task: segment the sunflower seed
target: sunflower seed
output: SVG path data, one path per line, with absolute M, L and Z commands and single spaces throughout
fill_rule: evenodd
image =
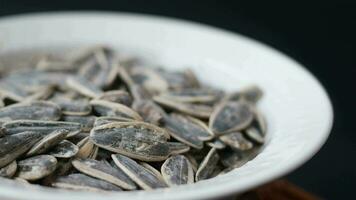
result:
M 169 86 L 167 81 L 158 73 L 153 69 L 152 68 L 136 67 L 131 67 L 130 70 L 130 75 L 134 82 L 137 84 L 141 85 L 148 91 L 152 94 L 155 94 L 160 93 L 167 90 Z
M 93 143 L 89 140 L 89 136 L 88 136 L 84 138 L 79 142 L 78 141 L 77 145 L 79 149 L 77 155 L 76 153 L 76 157 L 81 158 L 89 158 L 90 155 L 95 151 L 95 147 L 94 143 Z
M 86 175 L 78 173 L 74 173 L 76 174 L 71 174 L 67 176 L 58 177 L 54 183 L 52 183 L 53 188 L 54 187 L 61 188 L 75 190 L 79 190 L 98 191 L 103 191 L 101 190 L 108 191 L 121 191 L 121 188 L 110 183 L 105 181 L 90 177 Z
M 38 120 L 52 120 L 54 121 L 59 119 L 61 115 L 61 111 L 59 106 L 56 104 L 50 102 L 42 101 L 33 101 L 35 102 L 23 103 L 19 103 L 4 107 L 0 109 L 0 119 L 11 120 L 27 119 Z
M 52 132 L 47 135 L 35 144 L 32 147 L 26 154 L 27 157 L 35 155 L 44 153 L 51 148 L 59 143 L 67 136 L 68 132 L 68 131 L 64 129 L 60 129 Z
M 137 184 L 142 188 L 146 190 L 150 190 L 156 188 L 166 187 L 166 184 L 158 177 L 153 173 L 151 171 L 140 165 L 135 161 L 127 157 L 117 154 L 111 156 L 117 166 L 123 171 Z
M 131 106 L 133 100 L 132 99 L 132 98 L 128 92 L 121 90 L 112 90 L 110 91 L 105 92 L 100 96 L 98 98 L 99 100 L 103 100 L 112 102 L 122 104 L 127 106 Z
M 88 101 L 86 100 L 75 100 L 67 98 L 63 98 L 63 97 L 61 98 L 55 98 L 54 101 L 55 102 L 59 105 L 64 115 L 80 115 L 78 116 L 88 115 L 91 113 L 92 109 L 92 108 Z
M 161 161 L 167 158 L 169 154 L 169 147 L 166 141 L 169 137 L 168 133 L 164 130 L 160 128 L 153 125 L 141 122 L 117 122 L 103 125 L 92 129 L 90 136 L 91 141 L 98 146 L 107 150 L 129 156 L 130 157 L 144 161 Z
M 211 106 L 200 104 L 195 104 L 183 103 L 178 101 L 172 100 L 168 98 L 164 98 L 159 96 L 152 97 L 154 101 L 163 106 L 192 116 L 205 119 L 209 118 L 213 110 Z
M 169 146 L 170 154 L 173 155 L 181 154 L 189 151 L 190 149 L 191 148 L 187 145 L 179 142 L 167 142 L 167 143 Z
M 137 111 L 144 119 L 145 122 L 148 122 L 157 125 L 159 125 L 163 119 L 164 116 L 166 116 L 166 114 L 164 110 L 159 106 L 152 101 L 150 100 L 137 100 L 139 101 L 134 101 L 133 106 L 132 104 L 133 109 Z
M 242 133 L 238 132 L 234 132 L 232 133 L 226 134 L 219 137 L 220 140 L 232 148 L 244 151 L 247 150 L 252 149 L 253 147 L 253 143 L 246 139 Z
M 220 150 L 226 148 L 226 144 L 221 141 L 222 140 L 217 139 L 211 142 L 208 142 L 207 145 L 212 148 L 214 148 Z
M 26 131 L 33 131 L 38 132 L 44 134 L 48 134 L 56 130 L 61 129 L 65 129 L 69 132 L 67 136 L 68 137 L 72 136 L 79 133 L 81 130 L 81 124 L 72 122 L 47 121 L 35 120 L 16 120 L 8 122 L 7 122 L 3 124 L 3 128 L 4 128 L 7 135 L 17 134 L 18 133 Z
M 179 141 L 188 145 L 194 148 L 199 149 L 203 148 L 203 141 L 210 139 L 213 137 L 212 133 L 209 131 L 207 127 L 198 121 L 195 121 L 191 118 L 176 114 L 172 114 L 168 117 L 165 117 L 164 121 L 165 127 L 165 128 L 169 130 L 172 137 L 173 137 Z
M 215 90 L 208 88 L 183 88 L 185 89 L 170 91 L 160 94 L 161 97 L 166 98 L 185 103 L 208 103 L 216 101 L 223 93 L 221 91 Z
M 189 184 L 194 183 L 194 174 L 193 169 L 188 159 L 186 158 L 182 155 L 176 155 L 167 159 L 163 164 L 161 168 L 161 172 L 166 183 L 170 186 L 180 185 L 185 184 Z
M 110 163 L 109 165 L 99 161 L 91 159 L 77 159 L 72 161 L 73 166 L 79 171 L 83 173 L 99 179 L 101 179 L 116 185 L 124 189 L 128 190 L 132 190 L 136 189 L 136 185 L 131 180 L 121 169 L 119 169 L 112 167 L 111 167 Z
M 0 169 L 0 177 L 10 178 L 13 177 L 16 172 L 17 168 L 17 163 L 15 160 L 9 164 L 8 165 L 1 168 Z
M 36 142 L 40 140 L 42 136 L 41 135 L 40 133 L 27 131 L 25 132 L 20 133 L 13 135 L 11 135 L 0 138 L 0 168 L 5 166 L 7 165 L 30 149 Z
M 209 122 L 209 126 L 212 131 L 219 134 L 237 131 L 241 130 L 245 128 L 250 125 L 253 119 L 253 112 L 251 107 L 248 103 L 244 102 L 224 102 L 217 106 L 214 111 L 210 117 Z
M 52 173 L 56 168 L 57 163 L 57 159 L 55 157 L 48 155 L 40 155 L 32 157 L 19 161 L 18 164 L 18 170 L 16 174 L 16 176 L 17 176 L 26 180 L 32 181 L 40 179 Z
M 147 163 L 143 162 L 139 162 L 140 165 L 148 170 L 152 173 L 163 182 L 165 182 L 165 180 L 163 178 L 162 174 L 155 168 Z
M 244 132 L 247 138 L 254 142 L 258 144 L 263 144 L 265 142 L 265 138 L 263 136 L 259 131 L 258 129 L 254 127 L 249 127 L 251 128 L 246 129 Z
M 81 124 L 81 130 L 84 132 L 90 132 L 90 131 L 93 127 L 96 120 L 96 117 L 94 116 L 76 116 L 66 115 L 62 117 L 62 120 L 68 122 L 73 122 Z
M 215 167 L 216 167 L 219 160 L 219 156 L 215 148 L 212 148 L 201 163 L 200 164 L 196 174 L 195 179 L 197 181 L 203 180 L 208 178 L 213 174 Z
M 194 173 L 196 173 L 198 168 L 198 163 L 194 157 L 192 155 L 188 154 L 184 154 L 184 156 L 188 159 L 190 163 Z
M 136 112 L 130 108 L 122 104 L 115 103 L 107 101 L 101 100 L 93 100 L 89 103 L 92 105 L 95 112 L 102 116 L 113 116 L 120 117 L 131 118 L 137 120 L 142 121 L 142 119 L 140 115 Z
M 74 156 L 78 153 L 79 149 L 76 145 L 72 143 L 67 140 L 63 140 L 51 149 L 48 153 L 53 156 L 57 158 L 69 158 Z
M 103 93 L 101 89 L 87 80 L 81 77 L 70 77 L 66 79 L 66 83 L 68 87 L 81 94 L 88 97 L 95 98 L 99 96 Z
M 55 86 L 53 85 L 44 85 L 42 89 L 38 89 L 38 91 L 37 91 L 23 99 L 23 102 L 30 102 L 35 101 L 48 99 L 54 92 L 55 90 Z
M 174 89 L 191 88 L 195 88 L 200 86 L 200 84 L 193 71 L 192 71 L 188 69 L 183 71 L 184 72 L 172 72 L 161 69 L 159 69 L 158 72 L 168 83 L 170 88 L 176 90 Z
M 103 116 L 101 117 L 97 117 L 95 121 L 94 126 L 95 127 L 110 123 L 115 122 L 133 122 L 134 120 L 130 118 L 120 117 L 111 117 Z

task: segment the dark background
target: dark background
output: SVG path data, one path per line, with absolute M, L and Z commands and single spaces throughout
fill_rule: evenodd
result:
M 0 16 L 42 11 L 77 10 L 99 10 L 122 11 L 145 13 L 181 18 L 216 26 L 246 35 L 268 44 L 294 58 L 305 66 L 318 77 L 329 93 L 334 107 L 335 119 L 333 130 L 329 139 L 321 151 L 302 167 L 287 176 L 288 180 L 326 199 L 352 199 L 355 187 L 356 171 L 356 162 L 355 158 L 356 148 L 356 134 L 354 130 L 355 123 L 356 49 L 356 3 L 340 2 L 335 1 L 331 3 L 322 2 L 322 4 L 302 2 L 295 4 L 289 1 L 277 4 L 247 1 L 176 1 L 168 0 L 154 1 L 120 0 L 105 1 L 101 0 L 62 0 L 56 1 L 0 0 Z

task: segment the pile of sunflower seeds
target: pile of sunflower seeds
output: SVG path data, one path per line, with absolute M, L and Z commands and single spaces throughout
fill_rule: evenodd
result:
M 20 182 L 67 189 L 98 191 L 146 190 L 192 183 L 224 174 L 243 165 L 256 156 L 265 140 L 266 125 L 263 117 L 256 107 L 257 102 L 262 96 L 262 91 L 254 85 L 236 92 L 230 93 L 201 84 L 191 70 L 176 72 L 169 71 L 159 68 L 145 67 L 136 59 L 121 56 L 109 48 L 101 46 L 81 50 L 77 50 L 65 56 L 48 55 L 38 57 L 30 62 L 26 69 L 2 70 L 0 82 L 0 176 Z

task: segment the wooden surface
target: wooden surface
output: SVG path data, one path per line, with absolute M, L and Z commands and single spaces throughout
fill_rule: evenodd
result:
M 235 200 L 317 200 L 321 199 L 316 196 L 289 182 L 285 180 L 278 180 L 276 181 L 275 181 L 259 187 L 240 196 Z

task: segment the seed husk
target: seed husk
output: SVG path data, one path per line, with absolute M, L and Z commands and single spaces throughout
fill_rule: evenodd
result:
M 112 123 L 93 128 L 91 132 L 90 137 L 91 141 L 98 146 L 107 150 L 129 156 L 129 157 L 144 161 L 161 161 L 167 158 L 169 154 L 169 147 L 166 141 L 169 137 L 168 133 L 163 129 L 160 128 L 153 125 L 142 122 L 115 122 L 117 123 Z
M 185 184 L 189 184 L 194 183 L 194 174 L 193 169 L 189 161 L 185 156 L 181 155 L 176 155 L 167 159 L 163 164 L 161 168 L 161 172 L 164 179 L 166 183 L 170 186 L 180 185 Z
M 65 139 L 68 133 L 69 132 L 65 129 L 59 129 L 50 133 L 44 137 L 42 139 L 32 146 L 32 147 L 26 154 L 27 157 L 35 155 L 44 153 L 50 149 L 51 148 L 55 146 L 59 143 L 64 139 Z
M 140 165 L 135 161 L 125 156 L 117 154 L 112 154 L 112 158 L 116 165 L 123 171 L 138 185 L 145 190 L 150 190 L 156 188 L 166 187 L 165 183 L 161 181 L 161 178 L 157 177 L 154 173 L 144 167 Z
M 79 149 L 77 155 L 76 153 L 76 157 L 81 158 L 89 158 L 90 155 L 94 153 L 92 152 L 95 151 L 95 147 L 94 143 L 93 143 L 89 140 L 89 136 L 87 136 L 77 143 L 77 145 Z
M 160 93 L 165 91 L 167 90 L 169 86 L 167 81 L 158 73 L 154 69 L 150 68 L 138 67 L 131 67 L 129 72 L 132 79 L 135 83 L 143 86 L 149 93 L 154 94 Z
M 0 109 L 0 119 L 11 120 L 29 119 L 34 120 L 50 120 L 54 121 L 59 119 L 61 115 L 61 110 L 59 106 L 58 105 L 51 102 L 45 101 L 35 101 L 31 102 L 19 103 L 4 107 Z
M 85 96 L 92 97 L 90 98 L 95 98 L 99 96 L 103 93 L 101 89 L 95 85 L 84 78 L 82 77 L 70 77 L 66 79 L 66 85 L 70 88 L 79 93 Z
M 42 134 L 35 132 L 27 131 L 25 132 L 20 133 L 13 135 L 11 135 L 0 138 L 0 168 L 1 168 L 7 165 L 30 149 L 34 144 L 42 138 Z
M 17 163 L 15 159 L 14 161 L 13 161 L 9 164 L 1 168 L 0 169 L 0 177 L 10 178 L 13 177 L 16 172 L 17 168 Z
M 134 120 L 130 118 L 120 117 L 111 117 L 103 116 L 101 117 L 97 117 L 95 121 L 94 126 L 95 127 L 110 123 L 115 122 L 133 122 Z
M 160 125 L 162 123 L 161 122 L 166 114 L 164 110 L 159 106 L 152 101 L 150 100 L 136 100 L 138 101 L 134 101 L 133 106 L 132 104 L 133 109 L 137 111 L 143 118 L 145 122 L 148 122 L 156 125 Z
M 237 149 L 243 151 L 248 150 L 253 148 L 253 143 L 246 139 L 242 133 L 240 132 L 232 132 L 234 133 L 230 133 L 220 136 L 219 139 L 227 145 L 231 147 L 232 148 Z
M 160 96 L 156 96 L 152 98 L 154 101 L 163 106 L 179 112 L 199 118 L 205 119 L 209 118 L 212 112 L 213 112 L 213 108 L 211 106 L 200 104 L 183 103 L 178 101 L 173 100 L 169 98 L 165 98 Z
M 121 188 L 108 182 L 94 178 L 91 177 L 83 174 L 77 173 L 73 174 L 72 174 L 65 176 L 58 177 L 52 184 L 53 187 L 75 190 L 83 190 L 100 192 L 101 191 L 121 191 Z
M 103 100 L 108 101 L 125 105 L 129 107 L 132 103 L 133 102 L 132 98 L 129 93 L 123 90 L 110 90 L 112 91 L 105 92 L 97 98 L 100 100 Z
M 250 125 L 253 119 L 253 111 L 251 105 L 243 101 L 237 102 L 225 101 L 216 107 L 209 120 L 209 126 L 212 131 L 217 134 L 221 134 L 226 133 L 243 130 Z
M 90 131 L 94 126 L 95 120 L 96 122 L 96 117 L 91 115 L 86 116 L 66 115 L 62 117 L 62 120 L 68 122 L 73 122 L 81 124 L 81 130 L 84 132 L 90 132 Z
M 79 171 L 90 176 L 107 181 L 120 187 L 127 190 L 132 190 L 136 189 L 136 186 L 132 180 L 120 169 L 112 167 L 110 164 L 106 164 L 102 162 L 96 160 L 90 159 L 76 159 L 72 161 L 73 166 Z
M 212 148 L 200 164 L 198 169 L 196 173 L 195 179 L 196 181 L 200 181 L 208 178 L 212 175 L 219 160 L 220 159 L 218 154 L 215 148 Z
M 173 100 L 185 103 L 208 103 L 216 101 L 222 94 L 222 92 L 217 90 L 215 90 L 208 88 L 184 88 L 180 90 L 175 90 L 162 93 L 162 94 L 159 95 L 164 98 L 168 98 Z
M 145 168 L 151 172 L 158 178 L 163 182 L 165 182 L 162 175 L 160 171 L 159 171 L 155 168 L 149 164 L 145 162 L 139 162 L 140 165 Z
M 130 108 L 122 104 L 116 103 L 111 102 L 102 100 L 93 100 L 89 103 L 92 105 L 95 112 L 102 116 L 112 116 L 129 118 L 140 121 L 142 121 L 142 119 L 140 115 L 136 112 Z
M 167 142 L 168 146 L 169 144 L 170 153 L 171 155 L 175 155 L 184 153 L 189 151 L 190 150 L 190 146 L 187 145 L 180 142 Z
M 88 103 L 90 102 L 85 99 L 83 100 L 75 100 L 67 98 L 62 98 L 55 98 L 53 101 L 57 103 L 60 107 L 63 115 L 76 116 L 83 116 L 88 115 L 91 113 L 92 109 L 91 105 Z
M 65 129 L 69 132 L 68 133 L 67 137 L 69 137 L 79 133 L 81 130 L 81 124 L 72 122 L 51 121 L 33 120 L 16 120 L 8 122 L 7 122 L 3 124 L 3 128 L 4 128 L 7 135 L 17 134 L 18 133 L 26 131 L 33 131 L 41 133 L 46 135 L 56 130 L 61 129 Z
M 53 156 L 57 158 L 69 158 L 73 157 L 77 154 L 79 150 L 78 146 L 77 146 L 71 142 L 70 142 L 67 140 L 62 140 L 62 141 L 52 148 L 48 153 Z
M 53 156 L 47 155 L 40 155 L 32 157 L 22 160 L 21 159 L 18 163 L 18 169 L 16 175 L 18 177 L 22 178 L 26 180 L 32 181 L 40 179 L 52 173 L 56 168 L 57 163 L 57 159 Z
M 220 150 L 226 148 L 226 144 L 220 140 L 218 139 L 215 140 L 207 143 L 207 145 L 213 148 Z

